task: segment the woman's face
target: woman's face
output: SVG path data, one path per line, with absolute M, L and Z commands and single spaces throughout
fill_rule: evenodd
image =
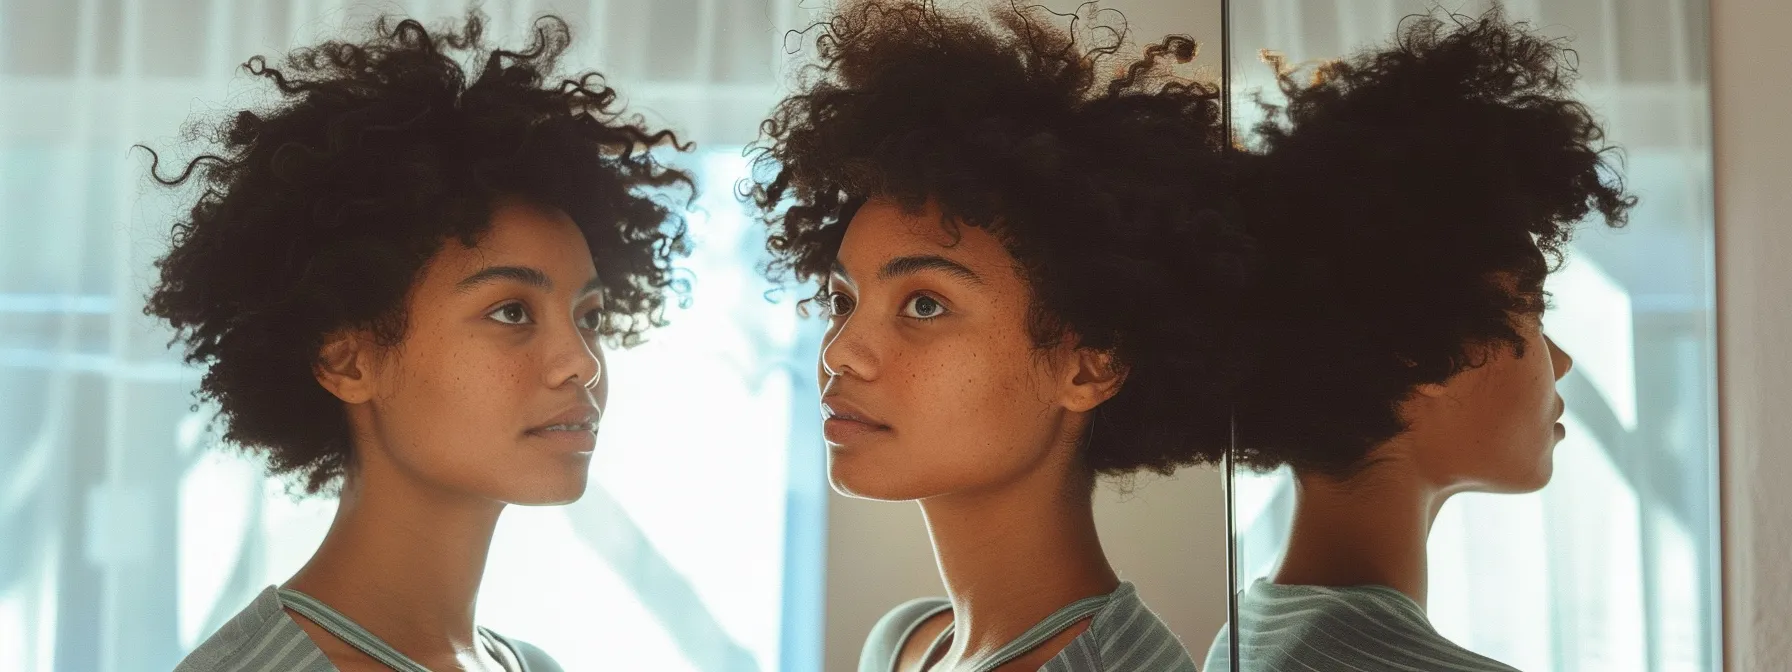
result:
M 1013 258 L 995 236 L 977 227 L 959 226 L 947 231 L 934 208 L 910 216 L 889 200 L 873 199 L 860 208 L 847 227 L 828 286 L 830 321 L 821 356 L 819 375 L 831 482 L 843 494 L 882 500 L 909 500 L 996 487 L 1046 465 L 1074 462 L 1076 437 L 1092 404 L 1085 400 L 1075 370 L 1078 358 L 1067 351 L 1037 349 L 1027 327 L 1031 293 Z
M 553 504 L 574 501 L 584 493 L 598 422 L 608 394 L 598 336 L 601 305 L 592 258 L 582 233 L 565 213 L 512 199 L 494 205 L 491 230 L 472 248 L 450 238 L 425 267 L 409 299 L 403 341 L 371 357 L 371 388 L 364 403 L 350 405 L 352 423 L 364 434 L 357 443 L 360 461 L 378 459 L 415 479 L 447 491 L 515 504 Z
M 1425 446 L 1415 457 L 1421 471 L 1432 482 L 1449 489 L 1497 492 L 1529 492 L 1542 488 L 1551 478 L 1553 449 L 1565 432 L 1559 421 L 1566 408 L 1554 385 L 1572 369 L 1572 359 L 1542 332 L 1540 315 L 1515 317 L 1514 324 L 1525 343 L 1522 357 L 1505 345 L 1490 347 L 1484 365 L 1463 371 L 1440 385 L 1426 385 L 1405 405 L 1414 446 Z

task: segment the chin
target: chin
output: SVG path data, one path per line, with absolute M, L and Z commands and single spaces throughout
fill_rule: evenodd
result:
M 571 504 L 581 499 L 585 491 L 584 486 L 574 489 L 567 489 L 556 491 L 534 492 L 508 499 L 507 503 L 520 506 L 553 506 Z
M 1513 494 L 1526 494 L 1536 492 L 1546 487 L 1551 479 L 1552 473 L 1550 469 L 1544 468 L 1527 478 L 1517 480 L 1501 492 Z
M 1538 491 L 1547 486 L 1553 475 L 1553 451 L 1546 451 L 1540 460 L 1535 464 L 1513 469 L 1501 478 L 1493 480 L 1487 491 L 1502 494 L 1526 494 Z
M 589 478 L 588 463 L 572 471 L 560 471 L 536 474 L 526 478 L 518 478 L 504 486 L 504 496 L 496 498 L 510 504 L 525 506 L 546 506 L 570 504 L 582 498 L 588 488 Z
M 933 493 L 897 477 L 906 475 L 899 469 L 879 468 L 873 465 L 857 464 L 855 460 L 843 459 L 831 454 L 829 460 L 829 481 L 834 491 L 843 496 L 876 501 L 908 501 L 921 499 Z
M 1539 490 L 1548 485 L 1553 476 L 1553 449 L 1546 453 L 1537 468 L 1534 474 L 1535 475 L 1530 492 Z

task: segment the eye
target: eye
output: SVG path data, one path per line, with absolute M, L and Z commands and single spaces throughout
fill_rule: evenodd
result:
M 503 324 L 514 325 L 530 324 L 530 319 L 526 308 L 521 302 L 511 302 L 503 305 L 490 312 L 485 316 Z
M 830 316 L 835 317 L 842 317 L 850 314 L 855 305 L 854 300 L 849 296 L 840 292 L 830 292 L 826 298 L 828 308 Z
M 582 329 L 590 331 L 597 331 L 601 329 L 605 322 L 603 311 L 597 308 L 593 308 L 580 315 L 577 320 L 578 326 Z
M 905 317 L 924 320 L 936 318 L 945 313 L 945 309 L 942 303 L 930 296 L 923 294 L 911 298 L 904 306 L 900 314 Z

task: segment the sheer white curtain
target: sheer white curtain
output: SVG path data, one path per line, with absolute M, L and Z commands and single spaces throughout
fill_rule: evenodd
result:
M 1536 495 L 1460 495 L 1444 508 L 1431 535 L 1429 615 L 1440 632 L 1460 644 L 1524 670 L 1721 670 L 1717 549 L 1712 196 L 1706 5 L 1705 0 L 1510 0 L 1502 3 L 1513 18 L 1531 20 L 1548 35 L 1572 38 L 1583 80 L 1581 92 L 1620 147 L 1627 184 L 1642 199 L 1627 228 L 1613 232 L 1589 227 L 1574 243 L 1567 266 L 1547 283 L 1556 303 L 1543 320 L 1547 332 L 1576 359 L 1576 367 L 1560 386 L 1567 403 L 1567 439 L 1557 448 L 1554 481 Z M 1253 111 L 1244 95 L 1265 85 L 1269 70 L 1255 63 L 1255 48 L 1275 48 L 1297 60 L 1332 58 L 1389 40 L 1401 18 L 1437 5 L 1413 0 L 1274 0 L 1234 3 L 1234 94 L 1241 114 Z M 1287 473 L 1242 477 L 1238 487 L 1242 586 L 1272 570 L 1285 540 L 1293 496 Z M 1443 8 L 1478 15 L 1490 2 L 1442 2 Z
M 268 584 L 282 580 L 306 558 L 328 524 L 332 501 L 295 499 L 207 431 L 209 409 L 189 410 L 198 374 L 167 347 L 169 333 L 140 310 L 175 211 L 193 194 L 152 188 L 132 143 L 145 142 L 178 159 L 198 151 L 178 138 L 182 123 L 265 101 L 263 86 L 236 68 L 245 59 L 363 28 L 380 12 L 438 21 L 464 11 L 463 2 L 322 2 L 314 0 L 9 0 L 0 4 L 0 672 L 165 670 Z M 819 670 L 823 493 L 820 440 L 814 435 L 812 369 L 815 330 L 797 322 L 789 301 L 771 303 L 757 271 L 763 241 L 731 194 L 746 169 L 739 150 L 778 95 L 784 33 L 807 16 L 788 0 L 484 2 L 494 40 L 514 44 L 535 15 L 551 10 L 572 22 L 577 40 L 565 67 L 603 70 L 636 110 L 699 143 L 690 161 L 704 194 L 693 221 L 694 302 L 643 347 L 611 355 L 612 398 L 586 498 L 568 507 L 511 510 L 500 526 L 480 605 L 482 622 L 544 646 L 569 669 Z

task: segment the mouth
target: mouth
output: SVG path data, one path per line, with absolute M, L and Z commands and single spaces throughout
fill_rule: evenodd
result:
M 835 446 L 843 446 L 853 441 L 874 435 L 891 431 L 891 427 L 846 401 L 837 398 L 823 400 L 821 408 L 824 419 L 824 436 L 828 444 Z
M 582 454 L 587 454 L 593 451 L 602 412 L 596 406 L 580 405 L 569 409 L 551 418 L 547 423 L 524 430 L 525 437 L 546 441 L 560 449 Z
M 526 431 L 532 434 L 542 434 L 552 432 L 582 432 L 595 434 L 598 430 L 598 426 L 596 422 L 581 422 L 577 423 L 556 424 L 534 428 Z

